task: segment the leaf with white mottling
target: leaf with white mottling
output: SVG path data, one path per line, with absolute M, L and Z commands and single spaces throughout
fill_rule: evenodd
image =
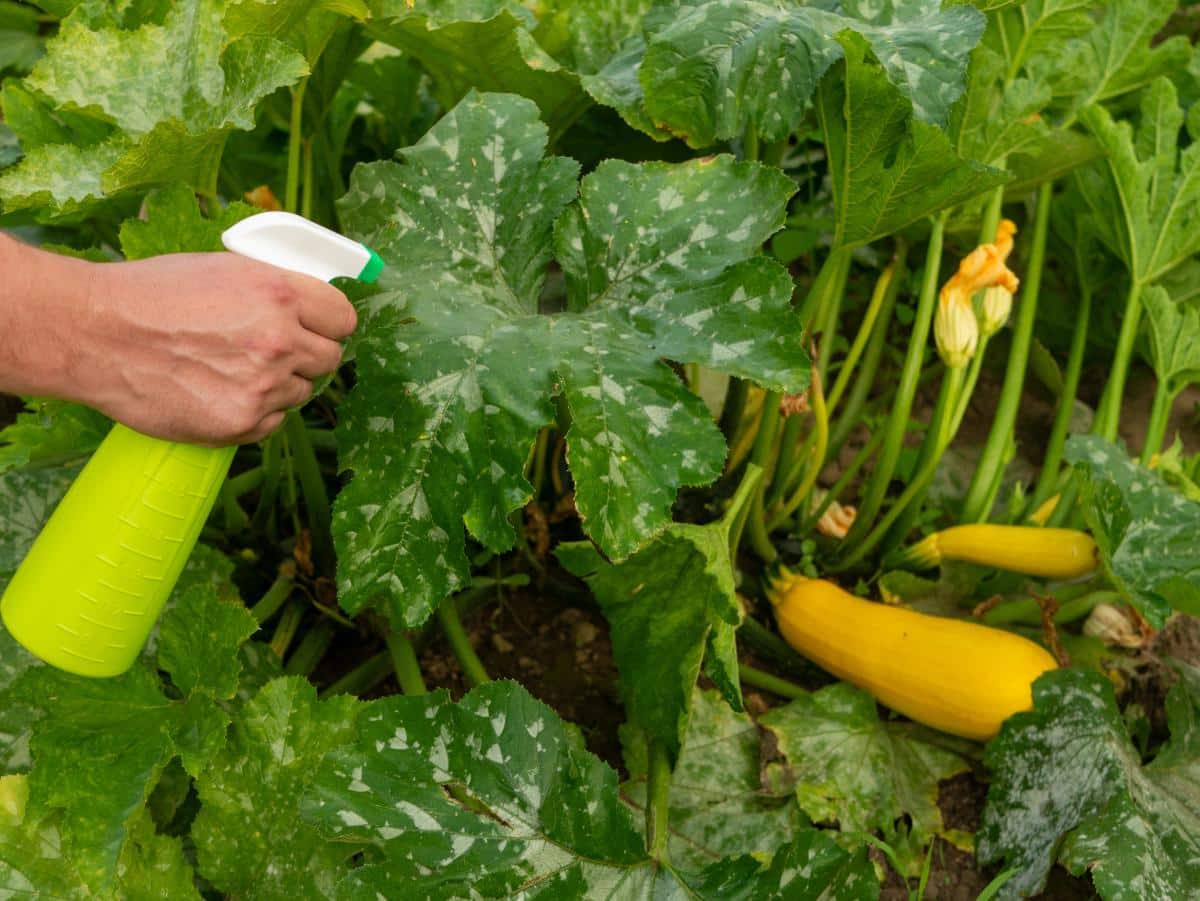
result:
M 674 862 L 690 869 L 702 869 L 718 857 L 746 854 L 771 854 L 785 844 L 796 831 L 807 825 L 791 792 L 775 793 L 763 785 L 760 772 L 761 742 L 758 728 L 752 718 L 744 712 L 735 712 L 716 691 L 696 689 L 693 696 L 687 734 L 671 778 L 669 855 Z M 640 730 L 622 727 L 621 738 L 630 779 L 622 789 L 636 807 L 644 809 L 646 801 L 646 737 Z
M 371 0 L 373 16 L 368 29 L 378 40 L 396 47 L 420 61 L 433 78 L 435 95 L 445 109 L 457 104 L 470 90 L 517 93 L 536 102 L 554 137 L 560 134 L 591 105 L 576 76 L 541 49 L 530 33 L 533 18 L 515 0 L 438 0 L 413 6 L 405 0 Z
M 74 143 L 46 143 L 30 148 L 25 159 L 0 177 L 0 197 L 8 209 L 34 208 L 47 219 L 83 213 L 104 200 L 135 188 L 170 181 L 208 186 L 228 130 L 253 128 L 256 103 L 280 86 L 294 83 L 309 71 L 303 57 L 283 43 L 265 35 L 252 34 L 230 42 L 223 24 L 224 4 L 216 0 L 190 0 L 172 5 L 161 24 L 150 21 L 130 30 L 71 16 L 47 46 L 47 52 L 23 83 L 53 104 L 54 110 L 84 116 L 115 129 L 102 145 L 82 147 Z
M 1104 571 L 1122 593 L 1154 625 L 1160 627 L 1175 608 L 1200 616 L 1200 505 L 1167 485 L 1158 474 L 1144 468 L 1118 448 L 1096 436 L 1071 436 L 1066 443 L 1065 459 L 1076 466 L 1084 478 L 1083 503 L 1085 517 L 1099 549 Z
M 348 845 L 328 842 L 297 815 L 301 795 L 326 768 L 321 759 L 330 751 L 354 738 L 354 723 L 362 704 L 346 694 L 318 702 L 315 689 L 306 679 L 293 677 L 273 680 L 236 712 L 228 744 L 196 781 L 201 807 L 192 829 L 199 872 L 220 890 L 246 899 L 338 898 L 335 888 L 353 851 Z
M 912 820 L 914 836 L 923 844 L 945 831 L 937 802 L 939 782 L 966 770 L 969 764 L 952 752 L 922 739 L 920 732 L 905 724 L 881 721 L 872 696 L 846 683 L 837 683 L 775 709 L 760 719 L 762 724 L 775 734 L 780 751 L 787 760 L 783 772 L 794 785 L 796 799 L 815 822 L 836 822 L 843 831 L 854 832 L 882 830 L 885 835 L 893 834 L 895 821 L 907 814 Z
M 788 392 L 804 386 L 809 371 L 790 301 L 792 282 L 784 269 L 758 256 L 763 241 L 780 226 L 793 184 L 777 171 L 720 157 L 678 165 L 605 162 L 577 187 L 574 163 L 562 158 L 541 159 L 548 135 L 531 101 L 505 95 L 470 95 L 402 157 L 404 164 L 379 163 L 357 168 L 341 212 L 346 227 L 390 262 L 380 282 L 387 291 L 364 302 L 357 346 L 358 385 L 345 406 L 339 427 L 340 464 L 356 476 L 338 498 L 334 519 L 342 605 L 352 613 L 381 600 L 398 623 L 416 627 L 468 574 L 463 527 L 493 551 L 507 550 L 516 538 L 507 518 L 532 492 L 524 475 L 525 459 L 539 429 L 553 421 L 552 395 L 562 394 L 571 413 L 568 456 L 586 529 L 611 558 L 626 558 L 667 525 L 678 486 L 706 484 L 719 474 L 726 450 L 702 400 L 691 394 L 661 358 L 698 363 Z M 555 252 L 567 277 L 568 311 L 552 316 L 538 310 L 546 266 Z
M 1056 857 L 1076 873 L 1091 870 L 1096 887 L 1107 901 L 1139 901 L 1150 898 L 1185 898 L 1200 882 L 1200 781 L 1196 681 L 1194 674 L 1173 689 L 1168 702 L 1172 739 L 1145 768 L 1130 740 L 1109 681 L 1097 673 L 1065 669 L 1045 674 L 1034 684 L 1034 710 L 1011 717 L 988 747 L 986 761 L 993 777 L 979 832 L 979 856 L 984 865 L 1002 860 L 1017 872 L 1001 891 L 1001 898 L 1025 897 L 1040 890 Z
M 708 147 L 720 140 L 739 138 L 752 126 L 764 140 L 781 140 L 797 127 L 823 74 L 844 55 L 841 41 L 847 32 L 855 32 L 869 44 L 889 80 L 909 102 L 918 119 L 944 125 L 952 105 L 962 93 L 968 57 L 983 32 L 984 16 L 966 4 L 944 8 L 935 0 L 910 0 L 869 4 L 847 0 L 834 10 L 747 0 L 683 0 L 658 8 L 647 18 L 642 38 L 628 42 L 606 68 L 584 80 L 585 86 L 601 102 L 614 105 L 631 124 L 659 137 L 663 131 L 682 138 L 695 147 Z
M 15 421 L 0 432 L 0 471 L 32 465 L 39 467 L 69 465 L 79 463 L 92 453 L 108 433 L 112 424 L 106 416 L 83 405 L 57 400 L 31 400 L 27 401 L 28 411 L 19 413 Z

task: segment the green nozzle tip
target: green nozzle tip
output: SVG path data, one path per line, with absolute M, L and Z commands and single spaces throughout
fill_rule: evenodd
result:
M 370 284 L 375 282 L 385 267 L 385 263 L 376 252 L 366 247 L 370 256 L 368 261 L 356 279 L 362 282 Z

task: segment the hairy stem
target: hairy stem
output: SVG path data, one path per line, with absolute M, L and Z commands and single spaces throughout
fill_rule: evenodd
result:
M 260 600 L 254 604 L 250 611 L 255 620 L 261 625 L 272 617 L 287 601 L 294 585 L 294 567 L 290 565 L 282 566 L 277 578 Z
M 669 815 L 670 788 L 672 771 L 668 751 L 660 739 L 647 738 L 648 768 L 647 804 L 646 811 L 646 837 L 647 851 L 650 856 L 661 863 L 668 863 Z
M 284 207 L 288 212 L 297 212 L 299 203 L 299 188 L 301 176 L 301 154 L 303 139 L 303 107 L 307 84 L 307 78 L 303 78 L 291 90 L 291 108 Z
M 404 694 L 409 696 L 422 695 L 427 691 L 412 642 L 406 632 L 401 630 L 392 630 L 387 633 L 386 640 L 392 668 Z M 448 603 L 454 603 L 451 598 Z
M 373 656 L 350 671 L 320 692 L 319 697 L 323 699 L 340 694 L 362 695 L 382 682 L 392 673 L 392 661 L 388 652 L 384 651 Z
M 453 597 L 448 597 L 438 606 L 438 616 L 447 638 L 468 682 L 473 686 L 480 685 L 489 682 L 490 678 L 471 644 L 461 620 Z
M 792 699 L 807 697 L 809 692 L 797 685 L 788 681 L 752 667 L 745 664 L 739 664 L 739 674 L 741 682 L 756 688 L 763 689 L 783 698 Z
M 1142 465 L 1148 466 L 1153 456 L 1160 451 L 1165 438 L 1173 403 L 1179 392 L 1166 380 L 1160 379 L 1157 384 L 1140 460 Z
M 322 474 L 301 415 L 298 411 L 290 411 L 286 418 L 286 431 L 292 455 L 293 464 L 304 496 L 312 536 L 314 556 L 318 567 L 325 572 L 332 572 L 335 564 L 331 527 L 332 519 L 330 502 Z
M 332 643 L 335 632 L 333 624 L 328 621 L 323 621 L 307 632 L 288 660 L 283 671 L 289 675 L 300 675 L 308 677 L 317 667 Z
M 1117 437 L 1121 409 L 1126 381 L 1141 318 L 1141 298 L 1142 285 L 1136 281 L 1131 285 L 1127 298 L 1117 345 L 1111 367 L 1109 379 L 1104 390 L 1093 426 L 1093 433 L 1111 442 Z

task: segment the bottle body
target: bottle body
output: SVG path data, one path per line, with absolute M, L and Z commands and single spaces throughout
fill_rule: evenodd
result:
M 52 515 L 10 583 L 0 604 L 0 615 L 11 634 L 32 653 L 56 667 L 84 676 L 107 677 L 125 672 L 136 659 L 192 551 L 223 484 L 236 448 L 211 449 L 153 439 L 118 424 L 97 450 Z

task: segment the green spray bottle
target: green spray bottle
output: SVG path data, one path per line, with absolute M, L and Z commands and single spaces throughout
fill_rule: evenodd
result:
M 90 677 L 110 677 L 125 672 L 137 658 L 198 539 L 201 530 L 217 498 L 237 448 L 212 449 L 150 438 L 118 424 L 104 440 L 50 518 L 12 579 L 0 601 L 0 615 L 9 632 L 34 655 L 63 670 Z M 268 211 L 243 220 L 222 234 L 223 244 L 232 252 L 327 281 L 343 276 L 373 283 L 384 266 L 379 257 L 365 246 L 295 215 Z

